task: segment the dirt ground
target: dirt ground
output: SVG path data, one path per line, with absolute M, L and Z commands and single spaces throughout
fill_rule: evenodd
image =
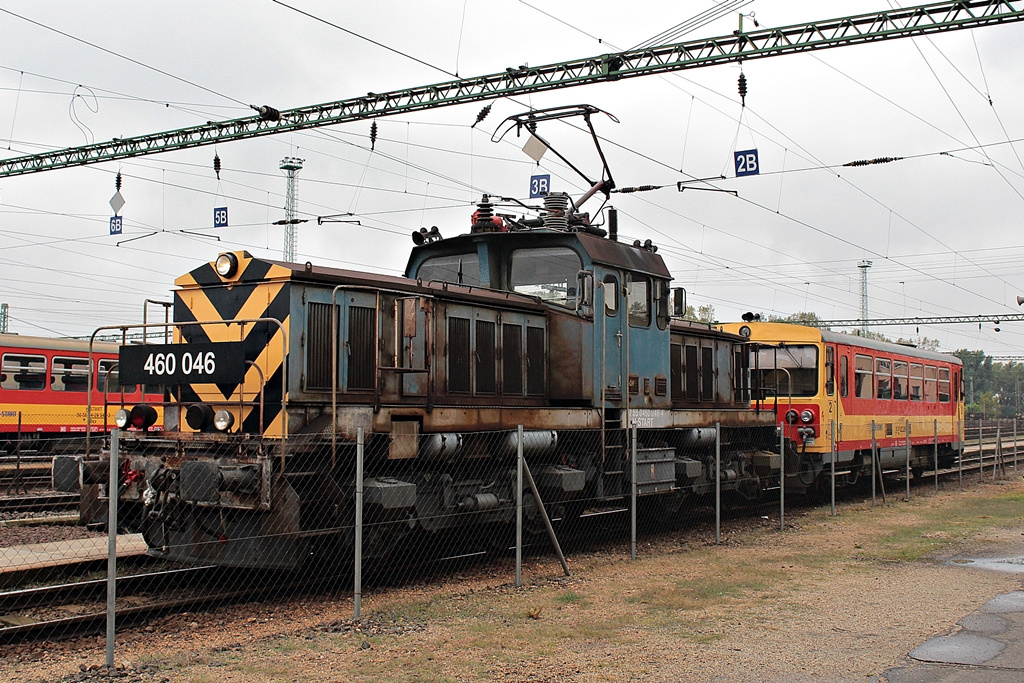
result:
M 884 681 L 884 671 L 905 661 L 906 653 L 932 636 L 951 633 L 957 620 L 997 594 L 1021 589 L 1024 576 L 969 568 L 962 558 L 1024 556 L 1024 481 L 1018 475 L 1009 481 L 969 485 L 963 493 L 951 485 L 936 495 L 926 486 L 915 487 L 910 503 L 899 499 L 872 508 L 869 501 L 843 504 L 832 518 L 827 506 L 794 514 L 783 534 L 775 518 L 728 526 L 724 544 L 716 547 L 706 531 L 667 534 L 643 541 L 636 563 L 621 546 L 570 558 L 571 577 L 563 577 L 555 559 L 533 559 L 524 569 L 524 587 L 514 588 L 510 566 L 486 576 L 471 572 L 430 584 L 376 590 L 363 597 L 363 621 L 353 624 L 351 596 L 321 597 L 288 603 L 240 605 L 202 614 L 178 614 L 120 634 L 116 642 L 120 681 L 504 681 L 509 683 L 571 681 Z M 0 679 L 21 682 L 100 679 L 105 645 L 99 637 L 53 643 L 0 647 Z

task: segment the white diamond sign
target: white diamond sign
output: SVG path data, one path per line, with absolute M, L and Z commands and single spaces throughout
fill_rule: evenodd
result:
M 121 191 L 117 191 L 114 196 L 110 199 L 109 204 L 113 210 L 116 215 L 119 212 L 126 202 L 120 192 Z

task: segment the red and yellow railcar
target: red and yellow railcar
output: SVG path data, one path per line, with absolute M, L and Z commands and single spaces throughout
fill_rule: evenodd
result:
M 766 403 L 777 410 L 777 422 L 782 424 L 787 438 L 803 456 L 800 466 L 815 478 L 830 461 L 834 435 L 837 467 L 851 480 L 871 470 L 872 427 L 882 469 L 906 466 L 907 441 L 909 432 L 911 470 L 916 474 L 933 468 L 937 441 L 940 466 L 950 465 L 959 450 L 964 409 L 962 386 L 962 362 L 954 356 L 801 325 L 760 322 L 722 324 L 724 330 L 742 335 L 753 342 L 750 364 L 755 401 L 762 410 Z
M 88 341 L 56 339 L 0 333 L 0 450 L 13 447 L 16 442 L 42 442 L 49 438 L 83 434 L 89 428 L 95 433 L 107 432 L 114 424 L 114 414 L 123 406 L 146 402 L 160 402 L 163 398 L 158 392 L 144 395 L 144 388 L 136 385 L 124 386 L 118 382 L 118 345 L 109 343 L 94 343 L 93 348 L 93 365 L 90 369 Z M 92 404 L 92 420 L 87 419 L 88 405 Z

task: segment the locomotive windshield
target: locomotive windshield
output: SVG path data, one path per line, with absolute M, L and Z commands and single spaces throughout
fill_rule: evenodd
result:
M 475 286 L 482 286 L 479 267 L 479 261 L 477 253 L 470 253 L 436 257 L 425 260 L 418 270 L 417 275 L 418 279 L 426 282 L 435 281 Z
M 760 387 L 764 396 L 815 396 L 818 391 L 818 348 L 813 345 L 786 345 L 778 347 L 760 347 L 755 353 L 751 363 L 755 385 Z
M 515 250 L 512 255 L 511 274 L 511 289 L 517 292 L 538 297 L 546 302 L 566 307 L 575 307 L 577 275 L 582 266 L 580 258 L 572 249 L 561 247 Z

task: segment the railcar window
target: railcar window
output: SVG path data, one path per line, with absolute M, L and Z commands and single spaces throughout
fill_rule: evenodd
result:
M 892 389 L 891 360 L 878 358 L 875 364 L 876 388 L 876 397 L 883 400 L 892 398 Z
M 0 363 L 0 386 L 5 389 L 18 390 L 43 390 L 47 387 L 46 358 L 42 356 L 15 354 L 4 354 Z
M 873 362 L 871 356 L 855 355 L 855 393 L 857 398 L 873 399 L 874 395 L 873 374 Z
M 815 396 L 818 392 L 818 348 L 813 345 L 789 345 L 778 347 L 763 347 L 757 350 L 756 369 L 759 384 L 765 396 L 788 396 L 792 389 L 792 396 Z
M 564 247 L 515 250 L 512 255 L 511 272 L 511 289 L 516 292 L 538 297 L 546 302 L 569 308 L 575 308 L 577 296 L 577 275 L 582 266 L 581 258 L 571 249 Z
M 940 402 L 950 402 L 950 372 L 949 368 L 938 368 L 938 375 L 939 379 L 938 384 L 938 397 Z
M 907 362 L 901 361 L 893 361 L 893 398 L 899 400 L 907 400 L 909 395 L 914 400 L 920 400 L 920 393 L 916 399 L 911 396 L 908 384 L 908 366 Z
M 650 280 L 644 276 L 632 275 L 629 284 L 627 298 L 627 305 L 629 325 L 635 327 L 646 327 L 650 325 Z
M 480 275 L 478 254 L 473 253 L 441 256 L 428 259 L 422 263 L 417 272 L 416 278 L 425 282 L 437 281 L 476 286 L 482 286 Z
M 135 393 L 136 389 L 136 385 L 126 385 L 122 386 L 119 381 L 118 361 L 112 360 L 100 360 L 98 365 L 99 369 L 97 379 L 97 390 L 102 393 L 119 393 L 123 391 L 126 393 Z
M 924 391 L 923 387 L 924 381 L 924 374 L 923 365 L 912 362 L 910 372 L 911 376 L 910 383 L 910 399 L 914 401 L 924 401 Z
M 848 397 L 848 369 L 849 371 L 848 362 L 848 356 L 841 356 L 840 361 L 840 393 L 841 397 Z
M 925 401 L 930 402 L 937 402 L 937 396 L 938 392 L 937 383 L 937 368 L 932 366 L 925 366 L 925 378 L 924 391 Z
M 51 377 L 50 381 L 51 387 L 54 391 L 79 392 L 84 392 L 88 391 L 89 373 L 89 359 L 81 358 L 53 357 L 51 367 Z

